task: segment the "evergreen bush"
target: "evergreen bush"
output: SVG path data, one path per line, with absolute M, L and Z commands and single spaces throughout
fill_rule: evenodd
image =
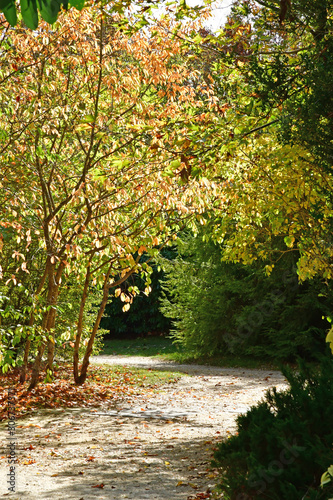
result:
M 268 391 L 264 400 L 252 408 L 244 415 L 237 416 L 237 434 L 221 443 L 215 453 L 213 466 L 221 468 L 219 487 L 226 500 L 309 500 L 330 499 L 333 495 L 333 483 L 331 482 L 321 488 L 320 483 L 321 476 L 333 462 L 333 429 L 332 425 L 333 405 L 333 363 L 331 356 L 324 359 L 319 370 L 306 366 L 302 361 L 296 374 L 287 369 L 282 370 L 290 385 L 289 389 L 279 392 L 275 389 Z
M 324 350 L 326 330 L 328 326 L 325 316 L 330 316 L 333 296 L 331 288 L 316 279 L 300 285 L 298 282 L 295 263 L 298 257 L 290 254 L 278 262 L 269 278 L 264 274 L 262 262 L 247 266 L 222 261 L 224 249 L 205 238 L 209 228 L 196 235 L 183 233 L 177 244 L 178 255 L 172 260 L 164 259 L 163 264 L 166 278 L 162 284 L 164 295 L 161 300 L 161 312 L 172 321 L 171 335 L 194 357 L 232 353 L 255 356 L 259 358 L 267 357 L 280 361 L 295 361 L 297 355 L 306 359 L 313 359 Z
M 252 271 L 238 264 L 228 264 L 221 261 L 221 250 L 211 242 L 203 242 L 201 238 L 188 234 L 183 234 L 177 243 L 178 256 L 171 261 L 164 260 L 163 265 L 166 274 L 166 278 L 162 284 L 161 310 L 164 315 L 172 320 L 173 328 L 171 334 L 175 340 L 183 345 L 187 351 L 194 356 L 209 355 L 228 350 L 228 340 L 237 329 L 237 319 L 243 307 L 250 303 L 254 288 Z

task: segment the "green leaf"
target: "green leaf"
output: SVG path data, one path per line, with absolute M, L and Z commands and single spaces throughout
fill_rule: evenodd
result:
M 333 465 L 331 465 L 326 472 L 322 475 L 321 480 L 321 487 L 322 487 L 326 484 L 332 481 L 333 475 Z
M 85 116 L 84 116 L 82 120 L 82 123 L 93 123 L 95 120 L 94 116 L 90 114 L 89 114 Z
M 0 10 L 2 10 L 8 23 L 13 27 L 17 24 L 17 15 L 15 6 L 15 2 L 13 1 L 6 2 L 2 1 L 1 3 L 0 1 Z
M 169 167 L 173 169 L 176 169 L 180 167 L 181 163 L 181 161 L 177 159 L 178 160 L 175 160 L 171 161 Z
M 20 3 L 21 9 L 21 13 L 24 21 L 28 28 L 34 30 L 37 28 L 38 24 L 38 19 L 37 4 L 36 0 L 21 0 Z
M 250 115 L 252 111 L 254 104 L 254 100 L 253 98 L 250 102 L 245 108 L 246 113 Z
M 78 10 L 82 10 L 82 9 L 84 6 L 85 1 L 83 0 L 73 0 L 71 1 L 70 2 L 70 6 L 71 6 L 77 9 Z
M 293 242 L 294 244 L 295 238 L 292 236 L 286 236 L 284 239 L 285 244 L 290 248 L 294 247 L 293 246 Z
M 66 8 L 66 3 L 60 0 L 38 0 L 39 10 L 42 17 L 47 23 L 52 24 L 56 21 L 61 7 L 64 4 Z

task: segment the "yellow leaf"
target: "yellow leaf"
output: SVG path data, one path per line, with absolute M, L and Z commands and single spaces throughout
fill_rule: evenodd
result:
M 330 344 L 330 348 L 332 352 L 333 355 L 333 326 L 328 333 L 326 337 L 326 342 Z
M 328 483 L 332 481 L 333 475 L 333 465 L 331 465 L 328 469 L 321 477 L 321 486 L 323 486 Z

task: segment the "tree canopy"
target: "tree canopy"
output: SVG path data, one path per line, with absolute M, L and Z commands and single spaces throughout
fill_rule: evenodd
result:
M 63 15 L 55 29 L 45 24 L 36 34 L 23 28 L 8 30 L 2 46 L 3 54 L 1 72 L 1 143 L 3 176 L 1 182 L 1 221 L 2 273 L 4 302 L 14 304 L 13 297 L 20 288 L 26 296 L 25 305 L 31 316 L 8 341 L 16 344 L 28 335 L 39 344 L 36 361 L 35 384 L 44 349 L 48 347 L 48 365 L 51 372 L 58 333 L 56 320 L 59 297 L 64 286 L 69 290 L 77 282 L 82 295 L 74 337 L 76 373 L 83 325 L 83 316 L 89 289 L 92 285 L 103 289 L 103 299 L 87 348 L 84 366 L 88 365 L 93 343 L 111 286 L 115 288 L 133 272 L 149 273 L 149 263 L 139 263 L 142 252 L 156 252 L 183 225 L 201 213 L 216 195 L 209 183 L 194 176 L 183 178 L 186 162 L 181 153 L 182 135 L 187 123 L 197 121 L 194 111 L 210 96 L 208 90 L 199 101 L 193 89 L 197 74 L 183 64 L 181 41 L 171 36 L 172 28 L 168 20 L 155 28 L 155 37 L 139 32 L 129 38 L 120 31 L 116 31 L 106 16 L 97 9 L 86 9 L 80 13 L 73 11 Z M 126 311 L 138 291 L 134 290 L 120 296 Z M 26 359 L 30 348 L 29 340 L 26 344 Z M 149 277 L 144 290 L 149 294 Z M 16 303 L 23 301 L 19 292 Z M 7 349 L 7 362 L 11 353 Z
M 0 204 L 1 296 L 5 318 L 2 330 L 4 367 L 15 361 L 15 345 L 25 343 L 24 366 L 31 348 L 36 355 L 32 387 L 37 383 L 40 364 L 45 348 L 48 353 L 48 369 L 51 374 L 55 347 L 65 340 L 73 344 L 75 382 L 83 383 L 96 334 L 111 287 L 127 309 L 139 291 L 133 286 L 126 295 L 118 286 L 135 271 L 146 277 L 145 293 L 150 293 L 149 260 L 186 225 L 211 223 L 211 237 L 224 248 L 223 259 L 248 264 L 263 259 L 268 274 L 283 255 L 292 251 L 299 255 L 298 273 L 301 280 L 317 276 L 329 281 L 333 272 L 331 235 L 332 221 L 332 11 L 330 2 L 293 2 L 281 13 L 281 2 L 236 2 L 226 25 L 214 34 L 203 28 L 202 20 L 180 22 L 177 6 L 149 24 L 141 17 L 142 27 L 129 33 L 121 27 L 122 16 L 111 10 L 95 6 L 64 12 L 53 26 L 43 22 L 35 32 L 21 24 L 11 29 L 2 16 L 0 116 L 1 178 Z M 63 338 L 64 322 L 59 307 L 66 293 L 79 293 L 74 325 Z M 92 287 L 100 293 L 101 305 L 89 334 L 85 332 L 87 301 Z M 81 375 L 78 368 L 79 352 L 86 345 Z M 148 262 L 139 261 L 143 252 L 148 254 Z

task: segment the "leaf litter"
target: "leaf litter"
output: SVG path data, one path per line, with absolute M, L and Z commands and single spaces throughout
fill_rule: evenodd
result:
M 17 425 L 17 468 L 18 486 L 17 495 L 10 495 L 11 500 L 57 500 L 123 499 L 140 500 L 196 500 L 219 497 L 213 491 L 218 473 L 209 466 L 214 448 L 221 439 L 226 438 L 234 432 L 237 413 L 242 412 L 261 398 L 268 387 L 285 385 L 281 373 L 275 372 L 266 380 L 268 373 L 260 370 L 228 369 L 188 366 L 179 369 L 189 374 L 180 377 L 179 373 L 138 370 L 127 361 L 127 366 L 119 367 L 91 366 L 90 377 L 82 388 L 76 388 L 71 380 L 69 367 L 58 367 L 58 379 L 44 388 L 41 384 L 33 394 L 27 395 L 25 387 L 17 389 L 18 410 Z M 7 455 L 0 456 L 0 475 L 5 477 L 8 470 Z M 6 393 L 5 384 L 14 386 L 17 376 L 13 372 L 6 381 L 1 379 L 0 384 Z M 6 436 L 6 421 L 0 425 L 0 433 Z M 1 481 L 0 494 L 6 495 L 5 482 Z M 5 416 L 4 403 L 1 414 Z

